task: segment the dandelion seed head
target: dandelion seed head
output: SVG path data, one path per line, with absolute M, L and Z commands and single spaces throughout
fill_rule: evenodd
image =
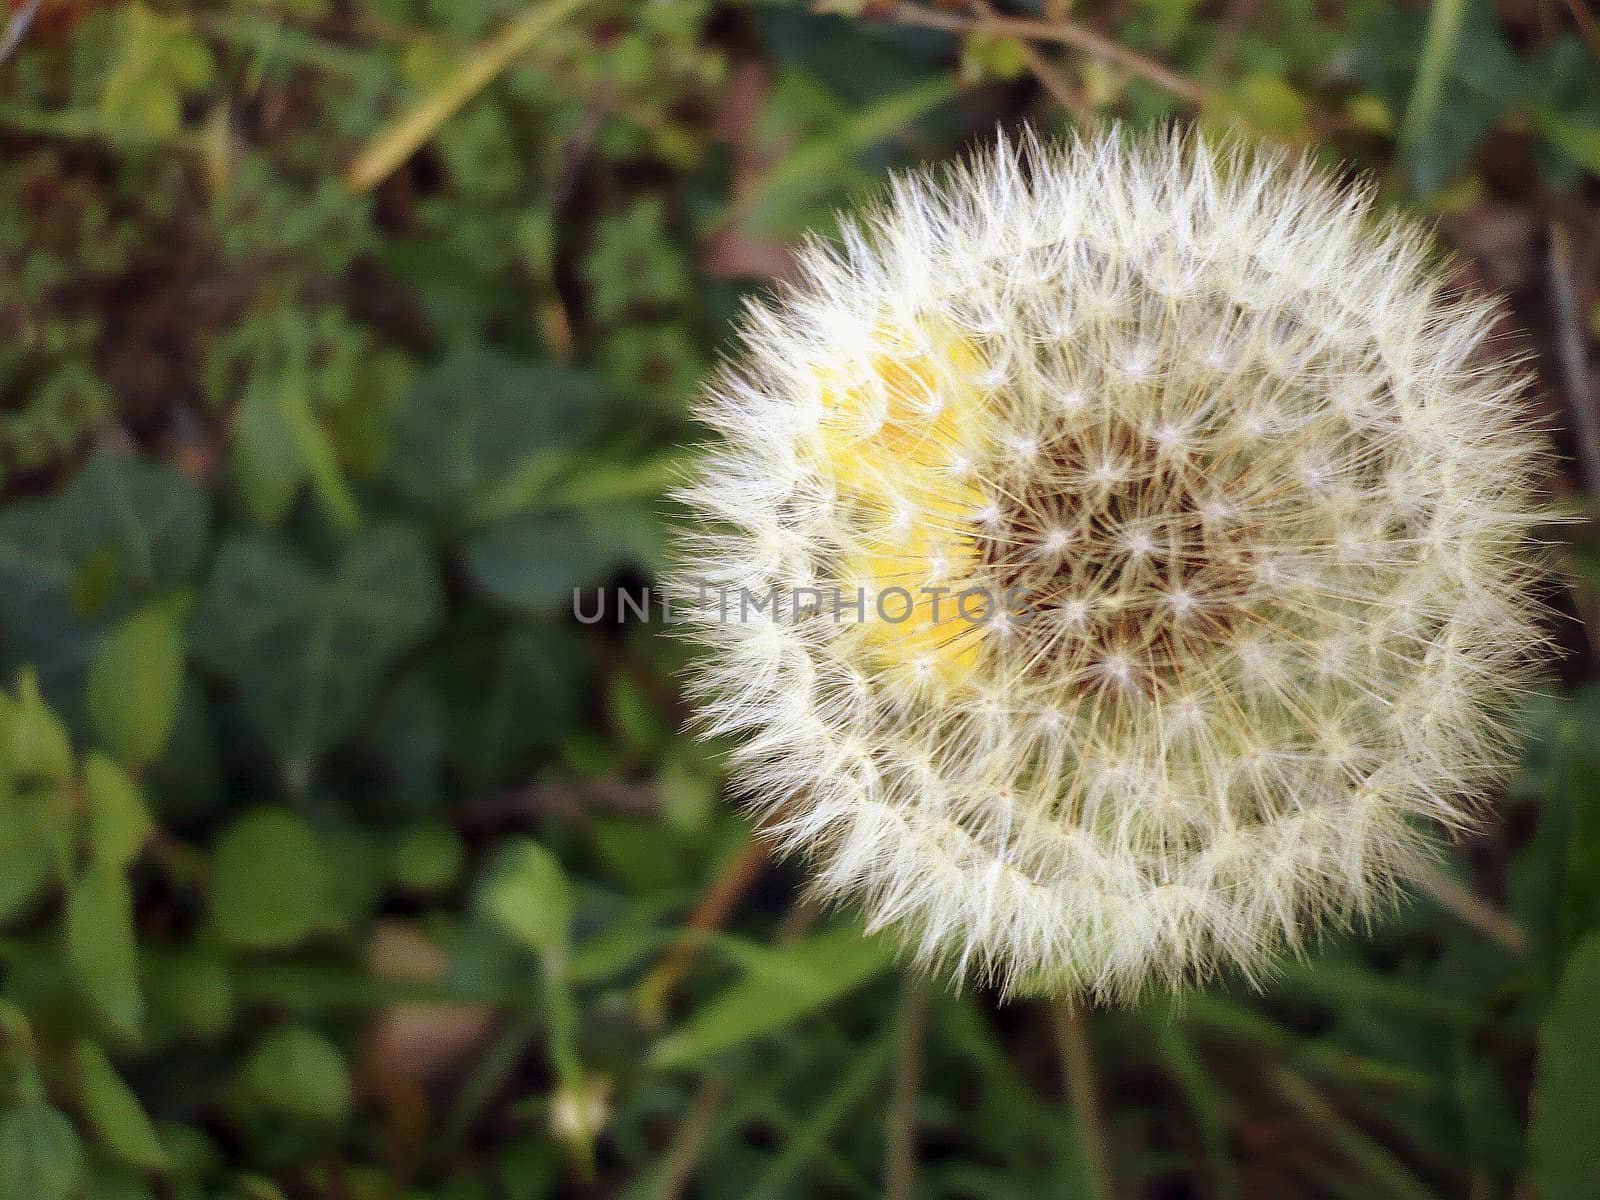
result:
M 685 580 L 800 579 L 870 598 L 838 620 L 825 600 L 791 623 L 753 631 L 692 608 L 691 635 L 707 647 L 691 685 L 707 730 L 742 734 L 737 777 L 781 847 L 810 856 L 819 893 L 858 904 L 871 926 L 893 927 L 918 961 L 1014 990 L 1076 991 L 1115 1000 L 1204 980 L 1226 966 L 1260 980 L 1277 954 L 1380 911 L 1427 852 L 1424 824 L 1463 827 L 1511 754 L 1510 716 L 1538 658 L 1540 556 L 1530 542 L 1543 447 L 1521 404 L 1525 377 L 1485 349 L 1494 306 L 1444 289 L 1421 232 L 1375 213 L 1369 190 L 1267 151 L 1182 137 L 1108 137 L 1049 147 L 1028 135 L 944 170 L 898 178 L 886 206 L 802 252 L 802 281 L 745 317 L 742 355 L 709 390 L 700 414 L 722 436 L 683 495 L 699 518 L 682 536 Z

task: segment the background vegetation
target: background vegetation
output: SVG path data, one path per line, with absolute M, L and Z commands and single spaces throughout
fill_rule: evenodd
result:
M 1552 487 L 1570 508 L 1600 488 L 1594 360 L 1600 329 L 1600 23 L 1589 0 L 961 2 L 797 4 L 699 0 L 8 0 L 0 92 L 0 1200 L 524 1200 L 535 1197 L 1524 1197 L 1582 1200 L 1600 1195 L 1600 709 L 1595 677 L 1600 558 L 1577 525 L 1558 684 L 1532 707 L 1534 748 L 1484 834 L 1458 846 L 1418 901 L 1372 935 L 1315 947 L 1261 995 L 1239 985 L 1135 1011 L 1076 1012 L 930 988 L 897 972 L 887 947 L 800 901 L 796 869 L 768 863 L 724 790 L 719 751 L 680 736 L 679 647 L 655 624 L 571 619 L 571 587 L 649 582 L 671 514 L 661 495 L 696 434 L 684 411 L 742 296 L 786 273 L 793 240 L 896 166 L 948 156 L 1001 123 L 1226 122 L 1378 173 L 1387 200 L 1437 217 L 1465 281 L 1508 293 L 1564 458 Z

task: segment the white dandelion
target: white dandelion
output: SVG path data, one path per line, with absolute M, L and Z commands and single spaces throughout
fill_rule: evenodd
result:
M 700 413 L 721 435 L 683 495 L 699 516 L 683 538 L 682 595 L 707 578 L 767 589 L 820 588 L 822 601 L 734 622 L 694 607 L 692 635 L 707 647 L 693 685 L 705 730 L 741 734 L 735 777 L 782 848 L 809 855 L 817 889 L 896 929 L 918 961 L 1015 990 L 1078 991 L 1114 1000 L 1206 978 L 1225 964 L 1260 979 L 1276 953 L 1375 913 L 1429 852 L 1429 827 L 1463 827 L 1513 751 L 1508 719 L 1537 657 L 1540 559 L 1530 540 L 1543 447 L 1520 402 L 1525 376 L 1485 348 L 1495 304 L 1451 293 L 1417 225 L 1375 216 L 1370 187 L 1342 184 L 1302 160 L 1179 136 L 1111 137 L 1046 147 L 1029 135 L 949 169 L 897 178 L 883 207 L 802 252 L 803 281 L 743 320 L 743 355 L 711 388 Z

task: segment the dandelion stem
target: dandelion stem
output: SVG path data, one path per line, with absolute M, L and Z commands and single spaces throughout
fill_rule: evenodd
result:
M 926 1020 L 927 980 L 921 974 L 910 971 L 903 981 L 900 1004 L 900 1024 L 891 1101 L 888 1114 L 885 1160 L 885 1200 L 909 1200 L 916 1195 L 916 1105 L 920 1084 L 923 1039 Z
M 1086 1023 L 1077 1004 L 1069 997 L 1052 1002 L 1051 1012 L 1067 1093 L 1073 1111 L 1085 1164 L 1085 1172 L 1092 1200 L 1113 1200 L 1116 1194 L 1111 1170 L 1109 1149 L 1098 1100 L 1096 1078 Z

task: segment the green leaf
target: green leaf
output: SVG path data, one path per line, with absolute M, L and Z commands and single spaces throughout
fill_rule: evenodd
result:
M 1529 1161 L 1534 1193 L 1541 1200 L 1586 1200 L 1600 1194 L 1600 1140 L 1594 1133 L 1600 1126 L 1600 1093 L 1594 1086 L 1600 1075 L 1600 933 L 1591 933 L 1580 941 L 1568 959 L 1553 1002 L 1540 1027 L 1539 1052 L 1532 1092 Z
M 284 408 L 288 426 L 299 454 L 305 463 L 315 497 L 334 526 L 341 531 L 351 531 L 361 523 L 361 514 L 328 430 L 313 412 L 308 397 L 298 392 L 284 400 Z
M 690 755 L 684 753 L 680 744 L 668 751 L 658 773 L 657 788 L 661 798 L 661 816 L 668 826 L 679 833 L 693 835 L 705 832 L 709 827 L 715 813 L 719 787 L 717 780 L 703 769 L 697 769 Z
M 653 1066 L 668 1068 L 692 1064 L 758 1036 L 772 1033 L 840 998 L 885 969 L 892 959 L 892 946 L 884 937 L 866 937 L 848 927 L 820 933 L 760 956 L 745 977 L 698 1010 L 686 1025 L 660 1040 L 649 1057 Z
M 671 235 L 664 198 L 648 195 L 635 201 L 626 211 L 604 215 L 595 223 L 592 246 L 584 268 L 593 320 L 608 325 L 624 321 L 631 306 L 669 306 L 681 304 L 692 288 L 680 247 Z M 634 328 L 629 334 L 637 337 L 639 330 Z
M 700 875 L 700 853 L 692 839 L 684 838 L 653 815 L 647 818 L 623 815 L 597 814 L 592 819 L 592 836 L 595 849 L 608 875 L 612 876 L 630 892 L 638 895 L 657 894 L 693 885 Z
M 630 446 L 606 446 L 586 456 L 577 464 L 577 469 L 552 488 L 546 499 L 550 506 L 599 510 L 599 515 L 616 512 L 619 504 L 642 501 L 657 502 L 692 466 L 693 454 L 679 447 L 647 455 Z
M 1463 1032 L 1454 1037 L 1455 1063 L 1454 1096 L 1460 1117 L 1468 1154 L 1467 1162 L 1473 1169 L 1510 1177 L 1520 1169 L 1524 1160 L 1526 1136 L 1519 1102 L 1522 1085 L 1507 1080 L 1501 1062 L 1493 1056 L 1484 1054 L 1471 1033 Z
M 1600 177 L 1600 74 L 1595 71 L 1593 54 L 1581 37 L 1570 33 L 1544 41 L 1533 53 L 1530 68 L 1531 81 L 1526 105 L 1529 116 L 1543 137 L 1559 153 L 1551 154 L 1543 147 L 1536 147 L 1535 155 L 1546 181 L 1559 190 L 1573 190 L 1580 184 L 1583 172 Z
M 51 875 L 53 861 L 52 826 L 58 813 L 65 805 L 50 800 L 60 800 L 59 794 L 41 790 L 26 795 L 0 796 L 0 924 L 9 921 L 26 911 L 43 890 Z
M 782 0 L 750 6 L 763 42 L 775 62 L 785 67 L 785 76 L 802 78 L 840 110 L 862 110 L 946 69 L 951 41 L 945 34 L 908 32 L 870 23 L 863 24 L 832 15 L 819 15 L 815 9 L 834 5 L 793 5 Z M 778 143 L 787 143 L 793 130 L 785 126 L 776 130 Z M 872 0 L 859 0 L 860 7 L 866 7 Z M 846 10 L 857 6 L 858 0 L 851 0 Z M 1022 7 L 1036 9 L 1039 5 L 1030 3 Z
M 193 482 L 162 464 L 103 448 L 91 458 L 61 499 L 62 512 L 79 552 L 78 562 L 94 551 L 107 549 L 114 557 L 119 582 L 137 593 L 173 589 L 189 580 L 205 547 L 208 513 L 205 498 Z
M 91 1041 L 79 1041 L 75 1053 L 81 1090 L 80 1099 L 84 1115 L 108 1148 L 120 1159 L 131 1166 L 150 1171 L 166 1169 L 168 1159 L 139 1100 L 118 1074 L 99 1045 Z
M 815 204 L 826 197 L 857 155 L 882 141 L 904 133 L 909 126 L 950 99 L 957 87 L 953 79 L 936 76 L 884 97 L 865 107 L 852 109 L 844 121 L 788 151 L 735 208 L 716 223 L 723 224 L 742 219 L 748 231 L 762 235 L 782 232 L 798 208 Z
M 1534 834 L 1513 858 L 1507 889 L 1513 916 L 1526 928 L 1539 972 L 1540 995 L 1552 995 L 1570 954 L 1585 933 L 1600 926 L 1600 807 L 1593 802 L 1600 778 L 1600 688 L 1591 684 L 1553 706 L 1542 752 L 1548 761 L 1538 780 L 1542 801 Z
M 749 1200 L 768 1200 L 790 1194 L 792 1186 L 809 1164 L 825 1156 L 829 1148 L 829 1141 L 846 1115 L 864 1105 L 868 1109 L 876 1107 L 867 1097 L 875 1084 L 881 1085 L 888 1075 L 895 1042 L 892 1034 L 882 1035 L 853 1055 L 827 1093 L 799 1126 L 788 1133 L 781 1150 L 748 1192 Z
M 95 859 L 68 891 L 64 921 L 67 961 L 80 992 L 117 1033 L 130 1038 L 137 1037 L 144 1010 L 139 978 L 131 892 L 122 867 Z
M 0 1117 L 0 1200 L 70 1200 L 80 1189 L 84 1171 L 84 1158 L 81 1143 L 70 1121 L 59 1111 L 43 1101 L 25 1101 Z
M 1469 0 L 1431 0 L 1428 10 L 1428 21 L 1412 89 L 1400 130 L 1399 144 L 1406 149 L 1416 146 L 1433 123 L 1443 95 L 1450 64 L 1458 56 L 1458 42 L 1463 28 Z
M 353 1101 L 349 1071 L 337 1048 L 319 1032 L 302 1026 L 289 1026 L 272 1031 L 258 1043 L 243 1067 L 242 1084 L 252 1100 L 273 1113 L 329 1124 L 343 1122 Z
M 599 983 L 634 967 L 646 958 L 679 939 L 679 933 L 652 924 L 635 909 L 621 922 L 615 923 L 577 946 L 568 965 L 567 978 L 574 986 Z
M 139 610 L 104 634 L 89 668 L 87 690 L 89 715 L 101 740 L 119 760 L 130 765 L 143 765 L 158 756 L 165 746 L 176 718 L 184 673 L 185 643 L 176 605 L 161 602 Z
M 344 965 L 287 962 L 239 965 L 232 972 L 232 984 L 240 1003 L 267 1006 L 275 1010 L 307 1017 L 323 1017 L 346 1010 L 359 1014 L 403 1004 L 449 1004 L 463 999 L 462 990 L 447 983 L 395 979 L 370 974 L 358 964 Z M 519 994 L 509 985 L 472 998 L 495 1004 L 509 1004 Z M 526 988 L 525 972 L 514 981 L 517 987 Z
M 969 34 L 963 41 L 961 53 L 961 65 L 964 76 L 973 81 L 997 80 L 1013 82 L 1027 75 L 1029 44 L 1018 38 L 980 32 Z
M 369 830 L 348 825 L 320 833 L 325 860 L 337 868 L 331 873 L 328 905 L 318 928 L 347 930 L 361 927 L 371 917 L 383 890 L 388 864 L 384 849 Z
M 361 752 L 373 768 L 371 781 L 374 797 L 389 815 L 398 820 L 418 819 L 437 810 L 445 803 L 446 707 L 428 675 L 426 665 L 419 663 L 389 689 L 374 712 L 361 741 Z
M 573 590 L 598 578 L 616 564 L 617 553 L 577 513 L 559 512 L 534 514 L 501 523 L 473 534 L 463 545 L 464 564 L 472 580 L 489 598 L 504 605 L 533 609 L 558 609 L 570 603 Z
M 573 904 L 569 883 L 560 862 L 547 849 L 530 839 L 520 838 L 501 848 L 488 869 L 480 907 L 496 924 L 520 944 L 545 958 L 563 958 L 570 939 Z
M 1309 111 L 1305 98 L 1283 78 L 1268 74 L 1252 74 L 1241 80 L 1232 96 L 1233 103 L 1246 120 L 1255 128 L 1280 138 L 1296 139 L 1307 134 Z
M 1237 1167 L 1229 1147 L 1228 1128 L 1234 1117 L 1233 1106 L 1195 1049 L 1175 1013 L 1164 1005 L 1156 1005 L 1150 1023 L 1153 1042 L 1170 1076 L 1183 1095 L 1200 1135 L 1213 1185 L 1220 1200 L 1236 1200 L 1240 1193 Z
M 525 627 L 499 638 L 462 638 L 439 657 L 434 667 L 445 703 L 444 713 L 450 758 L 470 794 L 513 782 L 530 764 L 533 753 L 555 746 L 578 722 L 588 674 L 581 645 L 568 628 Z
M 156 1127 L 157 1135 L 172 1165 L 172 1172 L 176 1180 L 170 1200 L 192 1200 L 198 1189 L 197 1180 L 213 1175 L 221 1169 L 223 1164 L 222 1151 L 208 1135 L 196 1126 L 161 1120 Z
M 62 643 L 68 634 L 81 637 L 81 621 L 94 618 L 133 595 L 171 589 L 185 582 L 204 549 L 208 516 L 205 499 L 194 484 L 162 465 L 107 450 L 98 451 L 63 493 L 54 498 L 30 498 L 0 507 L 0 619 L 28 658 L 39 663 L 73 648 Z
M 180 131 L 183 118 L 183 91 L 209 83 L 214 67 L 208 47 L 182 19 L 157 14 L 138 2 L 120 9 L 120 29 L 115 44 L 117 52 L 109 67 L 99 108 L 108 117 L 161 138 L 172 137 Z
M 307 770 L 311 758 L 349 733 L 363 714 L 390 662 L 426 635 L 437 619 L 441 603 L 439 586 L 426 545 L 412 528 L 389 524 L 369 530 L 348 544 L 330 571 L 318 571 L 285 540 L 271 535 L 236 535 L 224 544 L 196 613 L 191 633 L 196 656 L 237 684 L 245 711 L 299 774 Z
M 224 940 L 241 947 L 267 949 L 294 946 L 322 924 L 331 900 L 332 884 L 330 868 L 317 835 L 298 814 L 283 808 L 260 808 L 242 816 L 225 829 L 216 842 L 211 877 L 211 914 Z
M 124 867 L 136 857 L 153 825 L 144 797 L 136 782 L 113 761 L 97 753 L 92 753 L 84 764 L 84 791 L 89 811 L 91 856 L 112 866 Z
M 553 854 L 533 840 L 521 837 L 499 850 L 486 872 L 477 907 L 485 917 L 524 948 L 539 956 L 542 988 L 542 1017 L 547 1038 L 546 1045 L 557 1080 L 569 1091 L 582 1086 L 583 1073 L 577 1046 L 578 1009 L 566 973 L 574 913 L 572 890 L 563 867 Z M 587 1133 L 578 1137 L 578 1156 L 586 1159 L 589 1153 Z
M 522 362 L 485 349 L 454 353 L 416 383 L 397 416 L 387 473 L 389 481 L 410 500 L 432 513 L 457 518 L 484 507 L 479 517 L 511 514 L 533 501 L 566 464 L 571 448 L 590 435 L 597 425 L 598 400 L 591 378 L 577 371 Z
M 80 547 L 76 544 L 53 499 L 28 498 L 0 507 L 0 617 L 12 631 L 29 631 L 72 611 Z
M 198 950 L 172 954 L 148 954 L 146 958 L 146 978 L 152 1013 L 184 1032 L 200 1039 L 216 1039 L 226 1033 L 233 1019 L 234 1009 L 233 981 L 227 963 L 217 950 Z
M 448 825 L 431 824 L 414 827 L 402 833 L 393 846 L 390 855 L 390 876 L 400 886 L 417 892 L 438 893 L 450 888 L 460 876 L 466 856 L 466 849 L 460 834 Z
M 606 713 L 608 721 L 626 749 L 631 753 L 654 757 L 671 732 L 645 689 L 636 679 L 619 672 L 611 681 L 606 695 Z
M 91 1164 L 82 1194 L 85 1200 L 157 1200 L 147 1180 L 129 1168 L 109 1162 L 98 1162 Z M 182 1196 L 183 1192 L 174 1192 L 174 1196 Z
M 273 390 L 266 387 L 253 387 L 248 390 L 236 409 L 232 456 L 232 464 L 240 495 L 251 517 L 262 526 L 275 527 L 287 515 L 308 474 L 308 467 L 289 421 Z
M 1600 129 L 1594 125 L 1570 119 L 1555 111 L 1542 106 L 1533 108 L 1531 115 L 1541 134 L 1564 153 L 1591 173 L 1600 176 Z
M 64 724 L 44 702 L 40 694 L 37 677 L 31 668 L 23 671 L 18 681 L 18 699 L 11 720 L 8 758 L 11 769 L 18 777 L 62 783 L 69 781 L 74 774 L 74 761 L 70 739 Z
M 1425 195 L 1444 187 L 1465 164 L 1488 131 L 1506 113 L 1520 105 L 1529 83 L 1525 67 L 1504 41 L 1493 5 L 1484 0 L 1435 0 L 1428 8 L 1426 26 L 1414 39 L 1405 35 L 1403 26 L 1388 37 L 1387 53 L 1400 65 L 1405 89 L 1394 97 L 1397 107 L 1404 94 L 1403 116 L 1397 142 L 1398 157 L 1415 191 Z M 1397 22 L 1419 15 L 1391 10 Z
M 464 563 L 471 579 L 490 599 L 510 607 L 538 610 L 570 610 L 575 590 L 594 583 L 629 561 L 644 561 L 658 539 L 647 528 L 638 510 L 622 509 L 586 511 L 561 511 L 532 513 L 483 528 L 468 537 L 462 547 Z

